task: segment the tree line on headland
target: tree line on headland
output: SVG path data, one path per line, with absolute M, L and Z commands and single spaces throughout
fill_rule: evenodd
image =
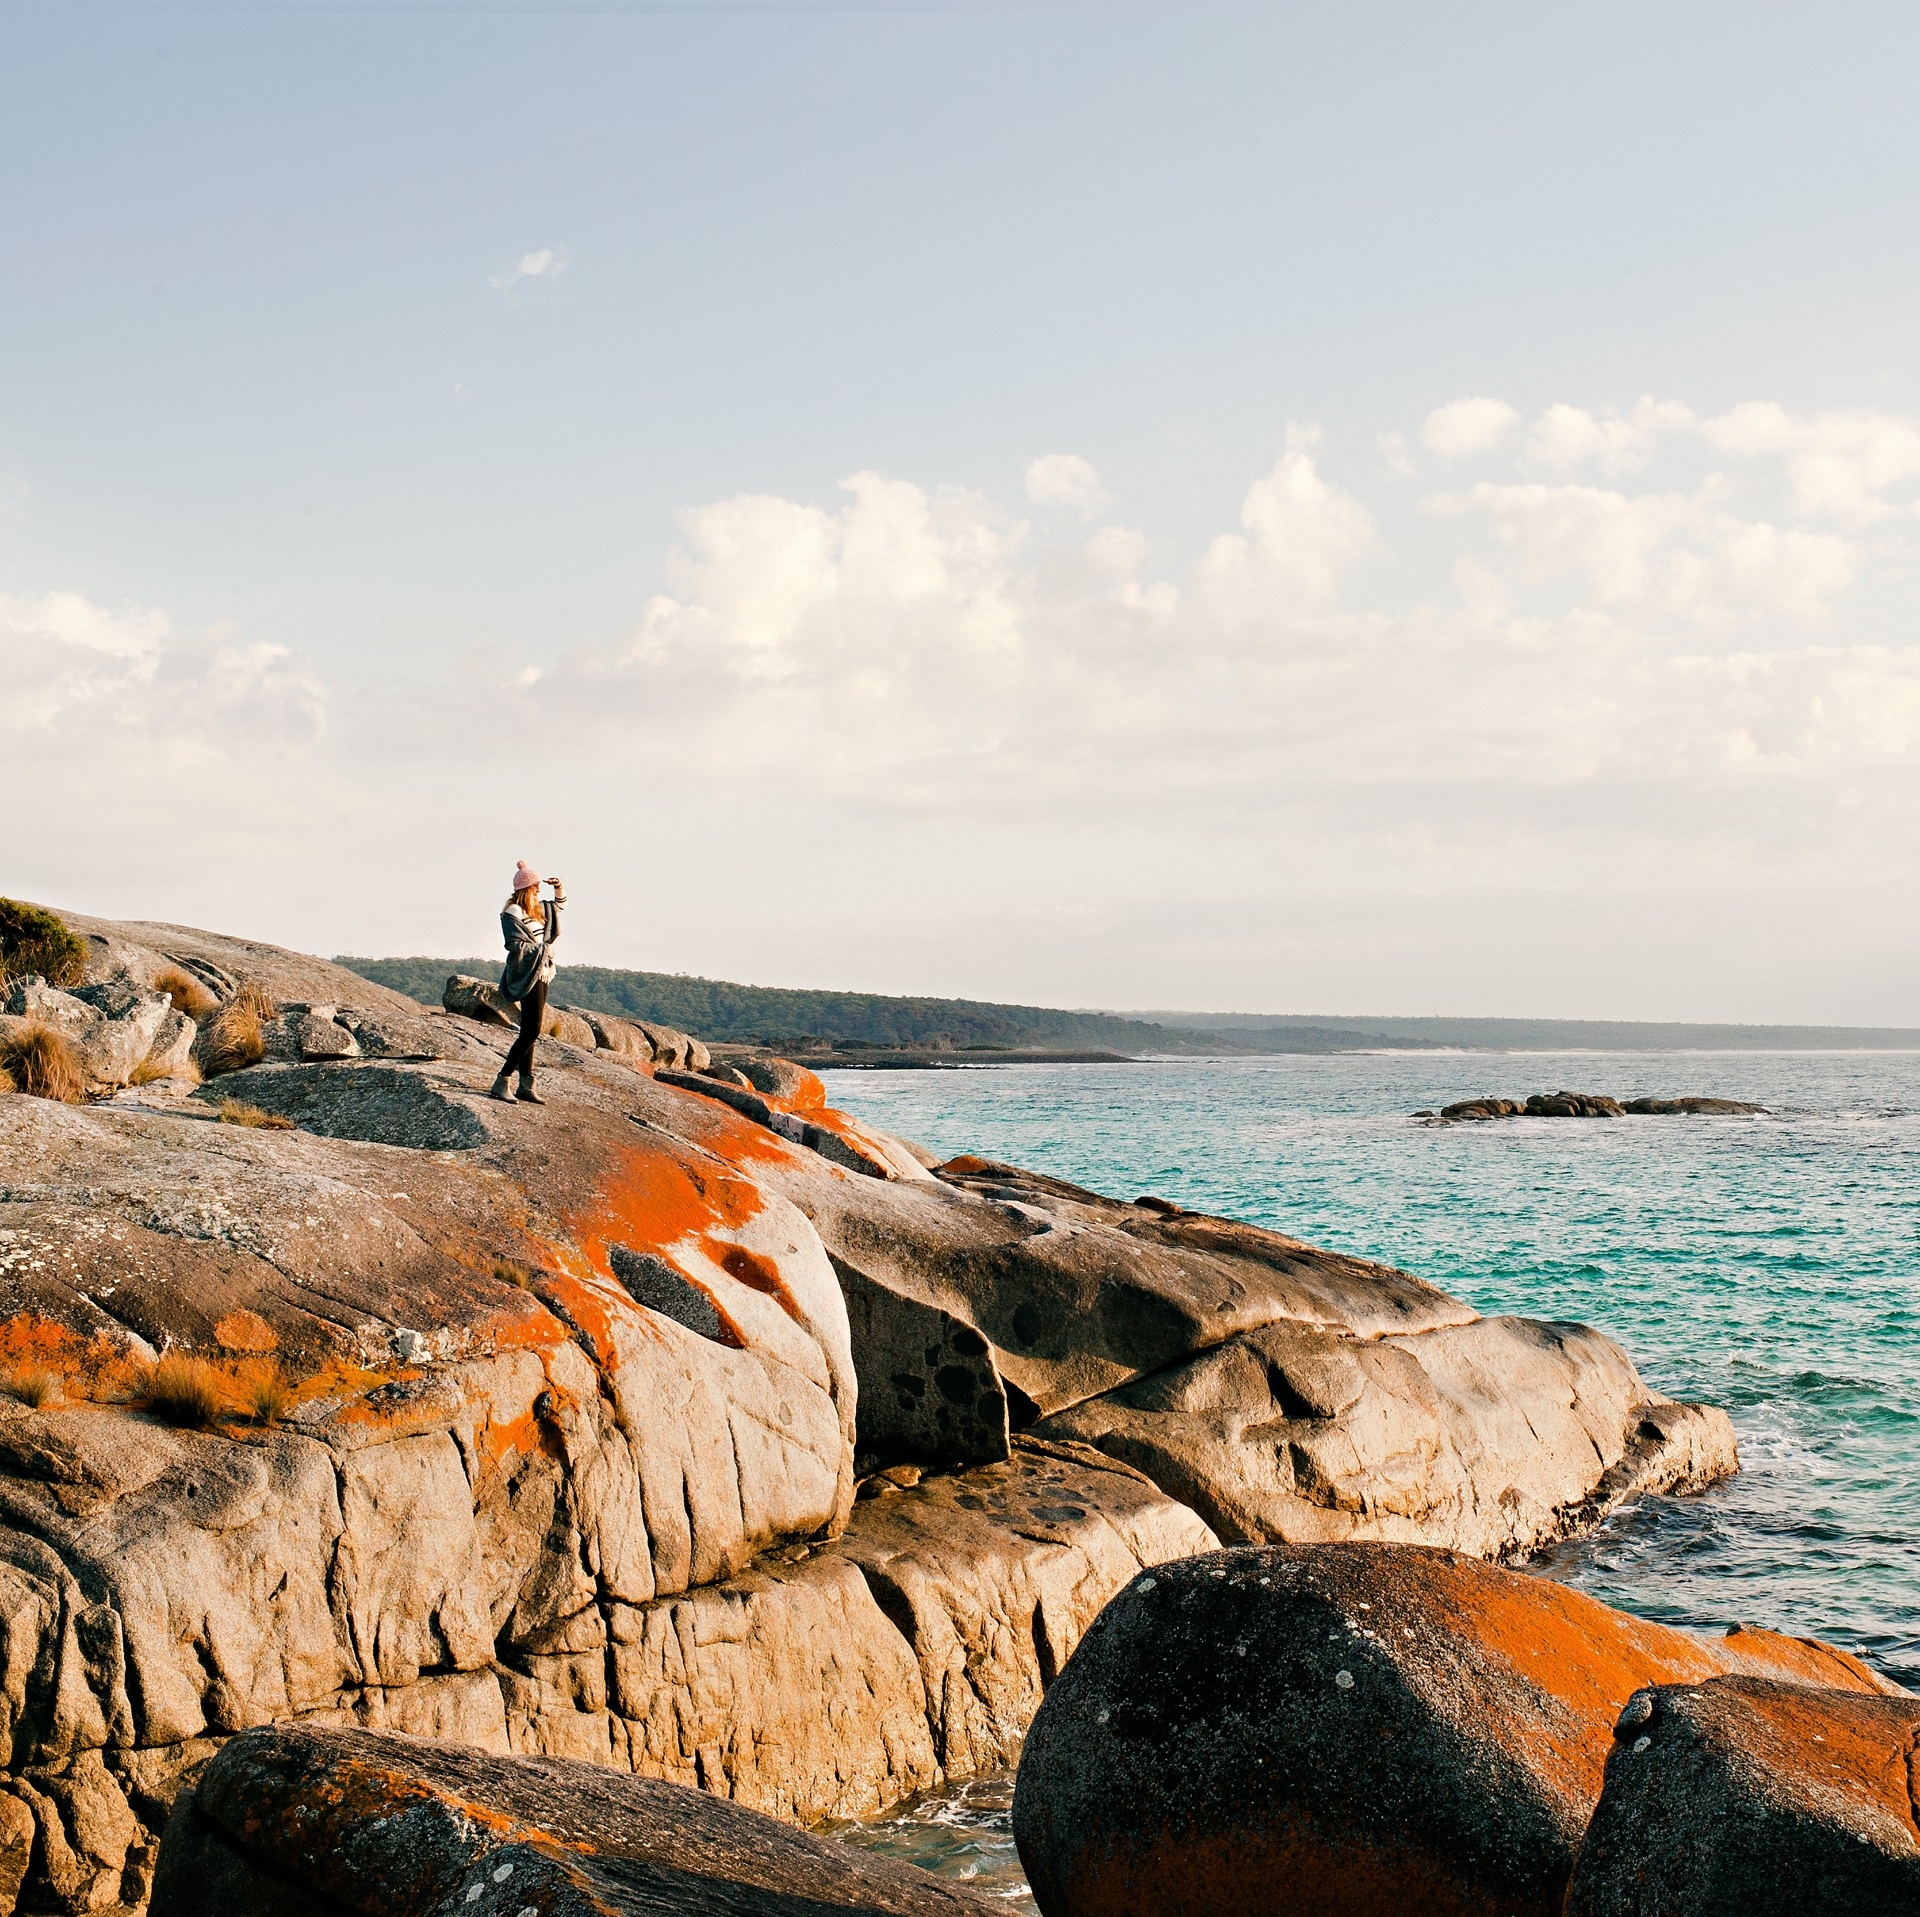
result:
M 553 989 L 555 999 L 602 1013 L 667 1025 L 725 1043 L 759 1043 L 800 1051 L 1097 1049 L 1132 1055 L 1323 1054 L 1372 1050 L 1584 1051 L 1920 1049 L 1920 1030 L 1823 1026 L 1784 1026 L 1501 1018 L 1233 1014 L 1171 1011 L 1138 1016 L 927 996 L 903 996 L 844 990 L 776 988 L 643 970 L 560 965 Z M 341 957 L 335 963 L 424 1004 L 438 1005 L 449 974 L 492 976 L 498 959 Z

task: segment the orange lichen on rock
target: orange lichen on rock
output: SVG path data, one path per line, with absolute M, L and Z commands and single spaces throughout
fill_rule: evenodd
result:
M 264 1353 L 278 1350 L 280 1339 L 266 1320 L 250 1309 L 239 1308 L 224 1315 L 215 1325 L 215 1340 L 224 1350 L 246 1353 Z
M 616 1325 L 609 1308 L 619 1308 L 622 1321 L 630 1323 L 634 1298 L 616 1274 L 611 1257 L 615 1247 L 662 1257 L 710 1299 L 721 1324 L 721 1342 L 744 1345 L 744 1336 L 721 1300 L 671 1256 L 676 1244 L 718 1245 L 716 1234 L 745 1226 L 765 1208 L 765 1198 L 753 1183 L 664 1142 L 627 1147 L 615 1155 L 588 1202 L 562 1214 L 574 1246 L 554 1245 L 555 1262 L 563 1268 L 548 1278 L 569 1316 L 593 1342 L 604 1365 L 617 1362 Z
M 790 1066 L 791 1075 L 783 1092 L 763 1092 L 769 1103 L 791 1112 L 813 1114 L 827 1108 L 826 1088 L 819 1076 L 806 1068 L 790 1065 L 790 1061 L 781 1061 Z
M 1462 1917 L 1557 1917 L 1582 1834 L 1599 1798 L 1622 1707 L 1652 1686 L 1699 1683 L 1739 1671 L 1805 1675 L 1866 1695 L 1884 1688 L 1868 1669 L 1824 1647 L 1753 1631 L 1711 1641 L 1625 1614 L 1565 1586 L 1431 1547 L 1347 1543 L 1229 1551 L 1155 1569 L 1114 1602 L 1045 1699 L 1022 1759 L 1014 1825 L 1030 1880 L 1050 1917 L 1174 1917 L 1206 1911 L 1361 1914 L 1392 1907 Z
M 1734 1624 L 1714 1648 L 1729 1671 L 1743 1671 L 1805 1685 L 1848 1690 L 1876 1690 L 1886 1695 L 1907 1696 L 1904 1690 L 1881 1676 L 1861 1659 L 1837 1647 L 1813 1638 L 1791 1636 L 1758 1627 Z
M 58 1380 L 66 1396 L 73 1398 L 110 1397 L 129 1389 L 141 1361 L 137 1354 L 105 1332 L 83 1335 L 68 1326 L 28 1309 L 0 1318 L 0 1369 L 15 1374 L 42 1370 Z
M 718 1240 L 707 1234 L 702 1240 L 713 1259 L 730 1277 L 756 1291 L 773 1298 L 790 1317 L 798 1323 L 802 1316 L 798 1302 L 773 1260 L 743 1245 Z
M 1877 1917 L 1912 1917 L 1920 1906 L 1920 1700 L 1906 1694 L 1874 1695 L 1732 1675 L 1701 1684 L 1661 1687 L 1636 1697 L 1621 1719 L 1600 1800 L 1582 1842 L 1563 1910 L 1567 1917 L 1794 1917 L 1813 1912 L 1872 1913 Z

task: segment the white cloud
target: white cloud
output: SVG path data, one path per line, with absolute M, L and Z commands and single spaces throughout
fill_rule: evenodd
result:
M 1090 512 L 1105 499 L 1105 491 L 1100 475 L 1090 462 L 1076 454 L 1056 453 L 1039 457 L 1030 462 L 1025 471 L 1025 491 L 1030 502 L 1043 506 L 1061 506 Z
M 0 595 L 0 678 L 10 690 L 0 709 L 0 732 L 13 756 L 100 764 L 104 755 L 215 763 L 260 752 L 275 754 L 309 745 L 319 736 L 324 700 L 315 677 L 287 649 L 215 633 L 197 640 L 178 639 L 162 614 L 142 608 L 115 614 L 69 591 L 32 598 Z
M 77 593 L 58 591 L 34 597 L 0 594 L 0 645 L 39 642 L 136 661 L 156 652 L 168 637 L 168 623 L 163 615 L 150 609 L 132 609 L 116 614 L 93 604 Z
M 1244 535 L 1222 535 L 1212 542 L 1195 573 L 1196 596 L 1232 624 L 1249 623 L 1288 609 L 1329 599 L 1350 567 L 1373 540 L 1373 521 L 1363 506 L 1320 476 L 1310 450 L 1318 435 L 1290 427 L 1289 446 L 1271 473 L 1250 488 L 1240 509 Z
M 1810 515 L 1862 523 L 1892 516 L 1899 508 L 1880 496 L 1888 488 L 1920 477 L 1920 427 L 1905 419 L 1865 412 L 1830 412 L 1809 416 L 1793 415 L 1774 402 L 1751 402 L 1705 423 L 1704 433 L 1716 447 L 1745 458 L 1784 458 L 1799 510 Z
M 1598 414 L 1567 404 L 1550 405 L 1535 423 L 1528 436 L 1526 455 L 1529 464 L 1567 470 L 1592 460 L 1608 473 L 1631 471 L 1645 464 L 1662 436 L 1690 427 L 1695 417 L 1690 408 L 1676 402 L 1660 402 L 1644 395 L 1625 416 L 1611 410 Z
M 1171 562 L 1161 528 L 1060 522 L 972 492 L 863 471 L 825 502 L 747 493 L 688 509 L 664 580 L 624 638 L 471 662 L 435 681 L 328 690 L 288 651 L 219 634 L 182 639 L 156 611 L 109 611 L 74 594 L 0 600 L 0 799 L 14 810 L 50 776 L 88 767 L 65 845 L 89 858 L 165 806 L 167 856 L 194 864 L 219 832 L 271 834 L 248 883 L 310 890 L 310 871 L 361 868 L 382 832 L 448 855 L 409 863 L 409 897 L 456 915 L 497 806 L 503 748 L 542 768 L 525 823 L 580 887 L 579 956 L 766 977 L 1141 1003 L 1193 995 L 1352 1005 L 1354 971 L 1405 933 L 1401 1004 L 1415 988 L 1494 1008 L 1538 947 L 1523 936 L 1475 943 L 1473 914 L 1683 929 L 1658 947 L 1596 937 L 1586 1005 L 1639 965 L 1648 1015 L 1665 1009 L 1675 949 L 1698 950 L 1705 985 L 1751 954 L 1784 898 L 1825 888 L 1810 965 L 1848 928 L 1884 926 L 1889 886 L 1920 851 L 1920 659 L 1898 577 L 1914 521 L 1877 521 L 1871 547 L 1828 522 L 1818 488 L 1788 511 L 1773 466 L 1827 442 L 1788 415 L 1744 408 L 1706 433 L 1639 410 L 1602 415 L 1580 458 L 1626 470 L 1643 450 L 1611 427 L 1661 433 L 1661 486 L 1529 480 L 1464 488 L 1415 517 L 1376 470 L 1374 509 L 1326 475 L 1315 434 L 1301 429 L 1241 497 L 1235 525 Z M 1186 970 L 1162 994 L 1124 970 L 1156 941 Z M 1324 943 L 1323 971 L 1274 971 L 1301 938 Z M 411 949 L 465 950 L 473 936 L 420 927 Z M 1205 984 L 1228 949 L 1240 983 Z M 606 929 L 627 910 L 631 947 Z
M 543 248 L 522 255 L 514 264 L 503 272 L 491 277 L 490 284 L 497 290 L 509 290 L 526 281 L 555 278 L 565 271 L 569 257 L 564 248 Z
M 1450 460 L 1493 449 L 1508 432 L 1519 415 L 1509 403 L 1496 398 L 1480 396 L 1459 398 L 1429 413 L 1421 429 L 1421 440 L 1430 451 Z
M 1397 477 L 1411 476 L 1416 470 L 1405 436 L 1397 431 L 1376 435 L 1376 447 L 1387 470 Z
M 1480 484 L 1465 496 L 1441 497 L 1429 503 L 1439 513 L 1483 512 L 1498 539 L 1515 555 L 1522 579 L 1542 583 L 1581 574 L 1594 604 L 1719 623 L 1751 612 L 1803 622 L 1825 618 L 1835 598 L 1852 586 L 1862 560 L 1858 547 L 1832 534 L 1743 520 L 1716 507 L 1708 494 L 1627 493 L 1585 485 Z

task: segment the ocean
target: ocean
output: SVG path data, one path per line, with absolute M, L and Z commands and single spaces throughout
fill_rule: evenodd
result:
M 1920 1689 L 1920 1053 L 1460 1054 L 1419 1053 L 830 1073 L 835 1104 L 939 1152 L 1000 1158 L 1126 1199 L 1149 1193 L 1411 1270 L 1483 1311 L 1585 1321 L 1618 1338 L 1656 1389 L 1725 1406 L 1738 1430 L 1743 1472 L 1698 1499 L 1645 1498 L 1533 1566 L 1632 1613 L 1712 1631 L 1737 1620 L 1825 1638 L 1859 1654 L 1895 1680 Z M 1012 1784 L 1002 1776 L 955 1787 L 843 1835 L 1027 1904 L 1006 1824 Z M 1429 1124 L 1409 1114 L 1482 1093 L 1518 1098 L 1562 1088 L 1617 1096 L 1705 1094 L 1765 1104 L 1769 1115 Z

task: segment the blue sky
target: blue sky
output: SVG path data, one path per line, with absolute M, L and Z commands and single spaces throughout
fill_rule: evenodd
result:
M 1920 679 L 1913 626 L 1918 15 L 1893 7 L 820 8 L 98 7 L 0 9 L 0 657 L 11 685 L 0 802 L 34 826 L 8 848 L 6 889 L 97 910 L 216 923 L 327 950 L 485 950 L 501 874 L 523 853 L 573 882 L 578 957 L 762 979 L 1110 1004 L 1920 1021 L 1910 890 Z

